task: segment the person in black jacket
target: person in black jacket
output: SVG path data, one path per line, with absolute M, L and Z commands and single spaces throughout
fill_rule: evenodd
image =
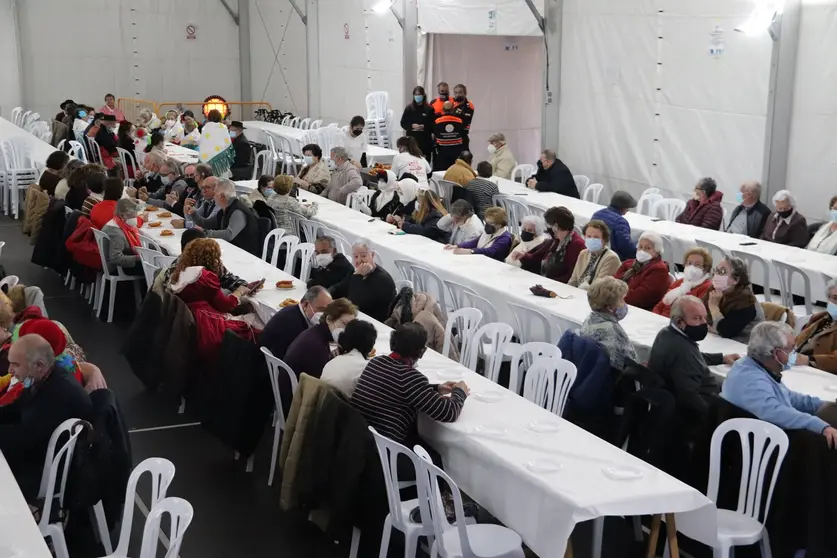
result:
M 115 115 L 102 114 L 101 123 L 94 138 L 100 149 L 100 155 L 104 166 L 110 170 L 115 168 L 119 163 L 119 155 L 117 149 L 117 142 L 116 133 L 118 126 Z
M 91 420 L 92 416 L 92 407 L 90 399 L 81 384 L 60 366 L 56 366 L 53 348 L 46 339 L 36 334 L 29 334 L 21 337 L 11 345 L 8 356 L 10 372 L 16 380 L 22 382 L 25 391 L 12 403 L 0 408 L 0 449 L 7 461 L 26 499 L 31 500 L 37 497 L 48 443 L 53 431 L 67 419 Z
M 548 149 L 543 151 L 537 164 L 539 169 L 536 174 L 527 180 L 527 187 L 542 192 L 551 192 L 575 198 L 580 198 L 579 193 L 572 174 L 570 170 L 557 156 L 554 151 Z
M 219 179 L 215 189 L 215 202 L 221 209 L 214 218 L 211 218 L 206 227 L 207 237 L 225 240 L 250 253 L 259 256 L 262 248 L 259 241 L 259 232 L 256 213 L 251 208 L 240 201 L 237 197 L 234 183 L 227 179 Z
M 769 207 L 760 201 L 760 197 L 762 186 L 758 181 L 748 181 L 741 185 L 738 197 L 739 205 L 732 211 L 725 232 L 740 234 L 745 234 L 753 238 L 761 238 L 767 221 L 771 213 Z
M 243 123 L 239 121 L 232 121 L 229 126 L 229 130 L 235 154 L 235 159 L 231 166 L 231 171 L 233 180 L 247 180 L 252 178 L 253 170 L 251 163 L 251 148 L 249 142 L 243 132 L 245 129 Z
M 313 286 L 308 289 L 299 304 L 286 306 L 273 315 L 264 328 L 260 342 L 260 346 L 268 348 L 275 357 L 283 359 L 288 348 L 298 335 L 319 322 L 321 313 L 332 301 L 332 297 L 326 289 L 320 286 Z
M 308 288 L 319 286 L 329 288 L 339 283 L 354 272 L 353 266 L 343 254 L 338 252 L 334 238 L 327 236 L 321 236 L 316 239 L 315 246 L 314 265 L 311 271 L 310 278 L 307 283 Z
M 421 86 L 416 86 L 413 90 L 413 103 L 410 103 L 404 110 L 400 123 L 401 127 L 405 130 L 407 136 L 415 138 L 418 145 L 427 160 L 430 161 L 433 148 L 432 129 L 436 118 L 433 108 L 428 104 L 425 89 Z
M 352 246 L 355 273 L 348 276 L 342 281 L 329 289 L 331 296 L 336 299 L 345 297 L 358 307 L 360 311 L 374 319 L 382 322 L 388 317 L 390 304 L 396 295 L 395 284 L 390 274 L 375 262 L 375 254 L 366 243 L 360 242 Z

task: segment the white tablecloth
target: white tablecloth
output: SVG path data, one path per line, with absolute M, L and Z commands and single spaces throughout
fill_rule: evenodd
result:
M 165 151 L 167 156 L 183 164 L 197 164 L 199 161 L 199 155 L 198 151 L 167 142 L 165 145 Z
M 39 171 L 45 170 L 45 162 L 49 155 L 56 150 L 54 147 L 12 123 L 4 118 L 0 117 L 0 140 L 5 141 L 16 140 L 20 140 L 26 144 L 35 163 Z M 2 162 L 0 162 L 0 168 L 2 168 Z
M 51 558 L 51 554 L 10 469 L 1 451 L 0 453 L 0 558 Z

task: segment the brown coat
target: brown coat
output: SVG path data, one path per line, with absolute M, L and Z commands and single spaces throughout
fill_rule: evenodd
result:
M 796 349 L 813 360 L 813 365 L 817 368 L 833 374 L 837 374 L 837 324 L 826 311 L 813 315 L 796 340 Z M 801 348 L 811 339 L 811 347 L 802 352 Z
M 22 232 L 31 236 L 31 244 L 35 244 L 43 222 L 46 213 L 49 207 L 49 195 L 37 184 L 33 184 L 28 187 L 26 194 L 23 225 Z
M 804 216 L 803 216 L 795 210 L 790 219 L 790 224 L 786 224 L 778 219 L 778 215 L 774 212 L 766 221 L 765 227 L 761 239 L 774 242 L 781 244 L 802 248 L 806 248 L 810 238 L 807 229 L 807 222 Z
M 468 163 L 458 158 L 453 165 L 447 169 L 444 176 L 444 180 L 456 183 L 463 187 L 477 176 L 475 172 Z
M 412 302 L 412 308 L 413 322 L 420 324 L 426 331 L 428 336 L 427 347 L 441 354 L 444 343 L 446 320 L 440 309 L 439 304 L 433 296 L 427 293 L 420 292 L 413 295 Z M 391 315 L 384 323 L 390 327 L 394 327 L 401 323 L 401 306 L 397 305 L 393 310 Z

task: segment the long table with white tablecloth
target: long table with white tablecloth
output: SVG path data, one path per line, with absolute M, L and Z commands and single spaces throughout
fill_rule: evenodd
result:
M 31 511 L 21 492 L 13 475 L 1 451 L 0 452 L 0 558 L 51 558 L 51 553 L 35 521 Z M 4 135 L 0 139 L 5 139 Z

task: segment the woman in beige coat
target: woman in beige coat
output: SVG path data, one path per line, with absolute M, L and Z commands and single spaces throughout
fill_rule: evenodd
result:
M 446 319 L 442 313 L 439 304 L 433 296 L 427 293 L 414 293 L 410 287 L 403 287 L 395 300 L 389 318 L 384 322 L 387 326 L 392 327 L 411 322 L 419 323 L 426 330 L 428 337 L 427 346 L 431 349 L 441 353 L 444 345 Z
M 610 236 L 609 228 L 602 220 L 592 220 L 585 225 L 583 231 L 586 249 L 581 251 L 578 257 L 569 281 L 570 285 L 587 290 L 594 280 L 608 276 L 613 276 L 620 267 L 621 262 L 617 254 L 608 247 Z
M 492 166 L 493 171 L 493 175 L 501 178 L 510 179 L 513 171 L 517 164 L 514 156 L 507 145 L 504 134 L 500 133 L 496 133 L 488 138 L 489 145 L 488 150 L 490 155 L 489 162 Z

